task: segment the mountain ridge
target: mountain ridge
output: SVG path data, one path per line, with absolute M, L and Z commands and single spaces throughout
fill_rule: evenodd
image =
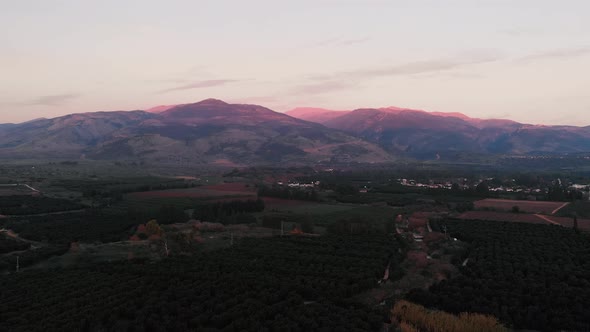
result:
M 549 126 L 525 124 L 506 119 L 486 119 L 472 118 L 460 113 L 431 112 L 397 107 L 385 107 L 383 108 L 362 108 L 345 112 L 339 112 L 322 109 L 321 117 L 316 117 L 313 113 L 287 112 L 310 121 L 316 121 L 328 127 L 344 131 L 377 144 L 391 153 L 418 158 L 437 158 L 442 154 L 450 155 L 460 152 L 499 154 L 524 154 L 536 152 L 563 153 L 590 152 L 590 127 L 562 126 Z
M 322 162 L 337 163 L 360 162 L 380 163 L 393 161 L 399 158 L 436 159 L 454 158 L 458 155 L 521 155 L 545 153 L 556 154 L 590 152 L 590 127 L 529 125 L 503 119 L 483 119 L 471 118 L 461 113 L 430 112 L 399 107 L 363 108 L 347 111 L 335 111 L 318 108 L 298 108 L 285 113 L 280 113 L 259 105 L 227 103 L 216 99 L 206 99 L 199 102 L 155 107 L 147 110 L 76 113 L 49 119 L 42 118 L 18 124 L 0 124 L 0 159 L 82 158 L 111 160 L 138 159 L 159 162 L 183 162 L 200 164 L 219 163 L 226 160 L 236 165 L 291 163 L 308 164 Z
M 392 156 L 374 144 L 337 130 L 331 129 L 319 124 L 294 118 L 258 105 L 238 104 L 229 104 L 219 100 L 208 99 L 196 103 L 177 105 L 161 112 L 131 111 L 76 113 L 50 119 L 42 119 L 21 124 L 0 127 L 0 158 L 44 158 L 141 159 L 159 162 L 215 163 L 221 160 L 229 160 L 235 164 L 298 163 L 367 161 L 382 162 L 394 160 Z

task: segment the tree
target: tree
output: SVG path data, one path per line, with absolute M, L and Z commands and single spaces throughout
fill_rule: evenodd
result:
M 146 232 L 148 236 L 155 235 L 161 235 L 163 232 L 161 228 L 155 219 L 151 219 L 146 225 Z
M 481 181 L 476 187 L 476 192 L 481 195 L 487 196 L 489 193 L 489 188 L 488 184 L 484 181 Z
M 301 228 L 302 232 L 307 233 L 313 233 L 314 231 L 314 227 L 313 223 L 309 217 L 308 215 L 303 222 L 301 224 Z

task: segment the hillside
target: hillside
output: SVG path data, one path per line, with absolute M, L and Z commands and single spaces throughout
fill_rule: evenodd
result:
M 228 104 L 222 101 L 209 99 L 197 103 L 174 106 L 167 109 L 158 108 L 159 113 L 140 111 L 95 112 L 69 115 L 52 119 L 44 119 L 0 128 L 0 157 L 29 159 L 42 158 L 81 158 L 114 160 L 127 159 L 138 159 L 160 162 L 222 163 L 227 165 L 290 162 L 313 163 L 321 161 L 344 162 L 352 161 L 379 162 L 391 160 L 390 155 L 375 145 L 339 131 L 288 116 L 257 105 Z
M 426 159 L 439 158 L 452 158 L 458 153 L 497 154 L 565 153 L 590 152 L 590 131 L 588 127 L 560 126 L 538 126 L 519 123 L 511 120 L 497 119 L 482 119 L 472 118 L 460 113 L 429 112 L 394 107 L 361 109 L 345 112 L 322 110 L 317 113 L 294 110 L 286 113 L 306 120 L 321 123 L 328 127 L 341 130 L 378 144 L 391 153 Z

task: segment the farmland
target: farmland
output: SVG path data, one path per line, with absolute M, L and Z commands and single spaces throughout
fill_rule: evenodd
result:
M 152 208 L 159 205 L 172 205 L 180 208 L 187 209 L 193 208 L 197 204 L 204 201 L 213 202 L 244 199 L 242 200 L 256 199 L 256 192 L 252 190 L 244 184 L 225 183 L 217 185 L 177 189 L 161 190 L 134 192 L 124 195 L 124 205 L 134 208 Z
M 21 195 L 35 195 L 39 193 L 37 191 L 32 189 L 31 187 L 20 184 L 0 184 L 0 197 L 6 196 Z
M 143 173 L 128 176 L 82 172 L 80 165 L 69 164 L 62 166 L 77 175 L 52 177 L 49 172 L 31 179 L 42 191 L 41 195 L 0 199 L 0 208 L 16 210 L 0 220 L 0 227 L 11 231 L 12 238 L 0 239 L 0 270 L 6 274 L 0 281 L 7 304 L 0 311 L 0 329 L 29 330 L 26 321 L 37 319 L 58 330 L 57 321 L 49 315 L 69 315 L 76 316 L 65 324 L 82 324 L 85 329 L 119 330 L 128 328 L 211 329 L 259 328 L 253 320 L 235 321 L 236 312 L 246 310 L 243 297 L 234 302 L 235 292 L 244 292 L 252 305 L 266 314 L 251 313 L 264 328 L 303 329 L 344 326 L 346 330 L 370 329 L 387 320 L 387 310 L 414 288 L 425 289 L 434 284 L 433 292 L 412 299 L 426 305 L 425 299 L 438 298 L 435 288 L 466 274 L 461 265 L 465 258 L 476 259 L 472 255 L 478 244 L 457 226 L 466 230 L 493 222 L 501 228 L 527 230 L 523 224 L 562 225 L 561 230 L 573 227 L 573 212 L 577 213 L 579 230 L 590 230 L 590 218 L 584 217 L 585 202 L 542 202 L 489 199 L 500 195 L 482 193 L 466 186 L 452 189 L 407 187 L 396 183 L 395 175 L 379 173 L 321 174 L 312 169 L 273 170 L 272 182 L 268 182 L 263 169 L 238 170 L 223 174 L 198 174 L 188 171 L 165 176 Z M 53 312 L 35 313 L 32 298 L 44 298 L 59 303 L 66 298 L 75 298 L 74 305 L 63 304 L 56 307 L 62 314 Z M 507 317 L 493 312 L 507 327 L 526 326 L 527 321 L 518 315 Z M 13 291 L 37 285 L 21 303 L 15 304 Z M 392 281 L 377 283 L 389 261 Z M 66 286 L 71 284 L 90 290 L 90 296 L 82 296 Z M 481 311 L 483 304 L 473 301 L 461 311 Z M 20 282 L 13 278 L 17 255 L 20 259 Z M 464 241 L 454 241 L 444 234 L 441 225 Z M 266 298 L 269 293 L 281 293 L 284 301 Z M 82 317 L 74 314 L 73 305 L 86 310 Z M 110 315 L 110 307 L 121 308 L 122 315 Z M 493 240 L 497 230 L 484 226 Z M 149 316 L 165 317 L 159 322 L 150 321 Z M 159 232 L 145 231 L 155 223 Z M 444 309 L 454 312 L 455 308 L 445 302 Z M 94 300 L 102 293 L 105 303 Z M 196 314 L 189 318 L 182 308 Z M 296 314 L 279 317 L 286 310 Z M 25 172 L 42 172 L 28 167 Z
M 590 301 L 590 275 L 588 274 L 590 257 L 590 238 L 586 235 L 576 234 L 573 230 L 552 225 L 539 225 L 511 222 L 471 221 L 447 220 L 445 223 L 450 235 L 469 244 L 468 249 L 461 257 L 461 261 L 468 258 L 467 263 L 460 267 L 462 275 L 455 278 L 437 283 L 428 290 L 415 290 L 409 294 L 408 298 L 415 302 L 454 313 L 466 311 L 490 314 L 498 318 L 506 325 L 515 329 L 552 330 L 567 330 L 586 331 L 590 329 L 590 310 L 587 305 Z
M 487 211 L 468 211 L 458 216 L 458 219 L 467 220 L 500 221 L 498 222 L 514 222 L 534 224 L 543 224 L 547 225 L 549 224 L 558 225 L 569 228 L 573 228 L 573 218 L 564 217 L 548 216 L 536 214 L 514 213 Z M 590 231 L 590 219 L 578 219 L 578 226 L 580 230 Z
M 392 276 L 399 276 L 399 244 L 391 237 L 373 235 L 369 237 L 352 237 L 244 239 L 234 247 L 189 257 L 175 257 L 153 264 L 145 264 L 140 261 L 122 264 L 100 264 L 90 267 L 43 271 L 30 271 L 21 275 L 0 277 L 0 329 L 14 331 L 49 331 L 82 329 L 87 330 L 127 330 L 132 327 L 147 330 L 158 328 L 168 330 L 262 330 L 263 326 L 273 330 L 378 330 L 388 318 L 387 311 L 367 307 L 352 301 L 352 296 L 375 285 L 389 263 Z
M 492 209 L 500 211 L 511 211 L 515 206 L 519 208 L 519 211 L 523 212 L 541 214 L 554 214 L 560 209 L 568 205 L 569 203 L 560 202 L 538 201 L 507 200 L 503 199 L 482 199 L 474 202 L 476 209 Z

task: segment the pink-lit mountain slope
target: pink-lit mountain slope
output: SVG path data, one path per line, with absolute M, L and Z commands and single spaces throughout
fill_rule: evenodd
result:
M 156 113 L 143 111 L 101 112 L 74 114 L 51 119 L 43 119 L 26 123 L 0 127 L 0 158 L 26 159 L 43 158 L 135 159 L 169 163 L 186 162 L 199 164 L 230 160 L 233 164 L 302 163 L 316 163 L 321 161 L 344 162 L 356 161 L 369 162 L 382 162 L 392 160 L 391 155 L 375 144 L 367 142 L 352 135 L 314 123 L 305 121 L 256 105 L 229 104 L 219 100 L 209 99 L 200 102 L 174 106 Z
M 535 126 L 502 119 L 483 119 L 471 118 L 461 113 L 430 112 L 396 107 L 386 107 L 384 108 L 367 108 L 344 112 L 331 111 L 323 109 L 316 114 L 311 111 L 303 112 L 294 110 L 286 113 L 305 120 L 318 122 L 328 127 L 341 130 L 378 144 L 392 153 L 422 158 L 429 158 L 439 155 L 450 155 L 460 152 L 506 154 L 522 154 L 542 152 L 557 153 L 583 152 L 590 151 L 590 130 L 586 128 L 567 126 Z

